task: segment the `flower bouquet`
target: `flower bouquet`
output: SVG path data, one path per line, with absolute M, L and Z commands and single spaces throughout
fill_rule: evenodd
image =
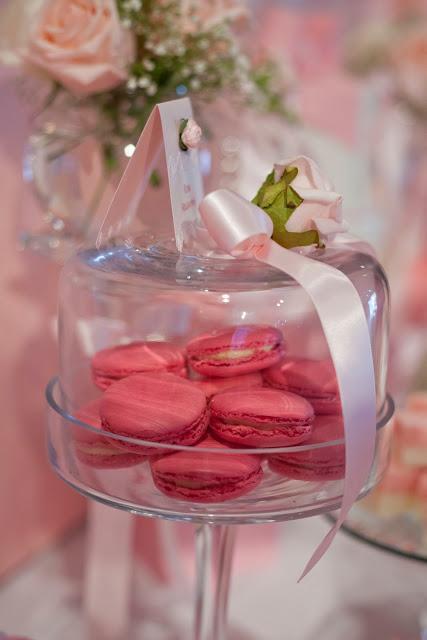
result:
M 16 73 L 24 100 L 32 106 L 34 129 L 24 167 L 24 176 L 33 182 L 43 207 L 46 235 L 24 238 L 30 246 L 50 254 L 64 238 L 69 238 L 72 247 L 90 234 L 90 227 L 108 185 L 114 188 L 154 105 L 165 100 L 190 95 L 199 103 L 215 100 L 227 91 L 227 100 L 237 103 L 236 110 L 246 104 L 255 109 L 291 117 L 284 103 L 285 88 L 272 61 L 256 53 L 256 62 L 241 49 L 236 32 L 249 25 L 249 12 L 244 2 L 237 0 L 196 1 L 185 0 L 14 0 L 7 3 L 0 16 L 0 61 Z M 152 187 L 161 187 L 162 171 L 155 167 L 150 177 Z

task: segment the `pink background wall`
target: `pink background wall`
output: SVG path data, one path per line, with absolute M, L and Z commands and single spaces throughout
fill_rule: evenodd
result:
M 0 399 L 2 416 L 0 447 L 0 575 L 37 549 L 41 548 L 76 521 L 83 514 L 83 501 L 54 476 L 48 466 L 45 449 L 44 430 L 45 410 L 44 389 L 47 379 L 56 372 L 56 348 L 52 326 L 56 308 L 56 290 L 59 268 L 45 259 L 18 250 L 17 236 L 20 226 L 21 211 L 25 200 L 25 192 L 21 178 L 22 151 L 27 135 L 26 120 L 5 82 L 0 79 L 0 174 L 1 196 L 0 233 L 0 358 Z

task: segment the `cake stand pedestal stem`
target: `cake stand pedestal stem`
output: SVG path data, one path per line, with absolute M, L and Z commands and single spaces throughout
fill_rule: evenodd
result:
M 229 526 L 205 524 L 197 527 L 195 539 L 196 551 L 196 598 L 194 632 L 194 640 L 226 640 L 227 611 L 235 534 L 235 526 Z

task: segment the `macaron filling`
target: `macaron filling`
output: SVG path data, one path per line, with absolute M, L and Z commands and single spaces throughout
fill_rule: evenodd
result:
M 219 351 L 208 349 L 198 354 L 191 354 L 191 360 L 198 361 L 207 360 L 220 363 L 226 361 L 246 361 L 251 359 L 256 356 L 270 355 L 276 351 L 278 352 L 282 350 L 282 343 L 278 341 L 274 344 L 266 345 L 264 344 L 250 348 L 238 349 L 227 349 Z
M 345 465 L 341 464 L 321 463 L 317 462 L 313 464 L 301 462 L 301 463 L 288 459 L 272 458 L 269 461 L 270 469 L 280 474 L 295 479 L 308 480 L 314 480 L 320 478 L 324 479 L 328 478 L 333 480 L 342 479 L 345 473 Z
M 178 475 L 171 473 L 165 473 L 157 472 L 153 473 L 153 478 L 156 485 L 160 490 L 166 494 L 183 499 L 204 502 L 220 502 L 229 499 L 235 498 L 247 493 L 258 485 L 263 476 L 263 472 L 260 466 L 259 468 L 244 476 L 235 478 L 220 478 L 210 477 L 194 479 L 194 473 L 192 476 Z
M 211 354 L 210 357 L 213 360 L 226 360 L 241 359 L 250 358 L 254 356 L 259 351 L 263 352 L 268 353 L 279 347 L 279 344 L 275 345 L 264 345 L 260 347 L 255 348 L 227 350 L 216 354 Z M 197 358 L 195 359 L 201 359 L 201 357 Z
M 314 419 L 310 418 L 289 418 L 285 421 L 283 418 L 246 416 L 242 415 L 240 416 L 225 418 L 227 417 L 214 416 L 212 422 L 225 426 L 229 425 L 234 426 L 250 427 L 257 430 L 277 430 L 295 427 L 307 427 L 311 425 Z
M 116 449 L 111 446 L 99 444 L 99 445 L 95 444 L 93 445 L 76 442 L 75 447 L 82 453 L 93 455 L 102 455 L 115 456 L 124 454 L 123 450 Z

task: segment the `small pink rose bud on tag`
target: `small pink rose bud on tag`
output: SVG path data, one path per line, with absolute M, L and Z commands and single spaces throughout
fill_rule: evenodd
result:
M 188 150 L 188 148 L 195 148 L 199 145 L 202 135 L 202 130 L 195 120 L 192 118 L 181 121 L 179 142 L 181 150 Z

